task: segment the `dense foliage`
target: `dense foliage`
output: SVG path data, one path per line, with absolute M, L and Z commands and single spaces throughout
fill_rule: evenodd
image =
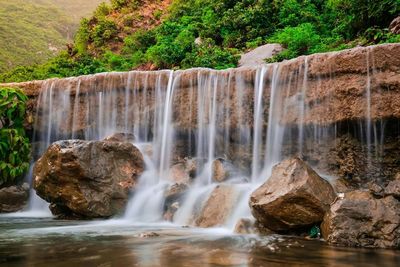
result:
M 236 66 L 241 52 L 268 42 L 279 42 L 287 49 L 269 61 L 278 61 L 312 53 L 336 50 L 353 47 L 357 45 L 366 45 L 390 42 L 400 42 L 400 36 L 389 33 L 387 28 L 391 20 L 400 14 L 400 0 L 379 0 L 373 1 L 357 0 L 173 0 L 166 13 L 162 8 L 151 9 L 152 5 L 164 5 L 167 0 L 112 0 L 110 4 L 101 4 L 92 18 L 82 20 L 80 29 L 76 35 L 74 46 L 67 52 L 63 52 L 56 58 L 43 65 L 26 68 L 18 68 L 0 76 L 1 81 L 18 81 L 51 77 L 60 77 L 115 70 L 175 68 L 206 67 L 221 69 Z M 150 17 L 144 17 L 150 12 Z
M 11 88 L 0 88 L 0 187 L 4 185 L 11 184 L 17 182 L 29 168 L 30 150 L 30 145 L 29 140 L 25 135 L 23 124 L 25 117 L 27 96 L 20 90 Z

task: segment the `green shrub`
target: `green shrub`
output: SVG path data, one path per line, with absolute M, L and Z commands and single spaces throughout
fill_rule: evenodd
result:
M 185 59 L 182 63 L 182 68 L 205 67 L 217 69 L 223 69 L 236 67 L 239 59 L 238 51 L 234 49 L 224 49 L 214 45 L 214 44 L 209 38 L 200 45 L 195 48 L 191 53 L 187 54 Z
M 336 23 L 335 31 L 349 39 L 351 39 L 359 34 L 363 34 L 368 28 L 375 27 L 386 28 L 394 17 L 400 13 L 400 0 L 376 0 L 372 1 L 360 0 L 329 0 L 328 3 L 336 15 Z
M 111 0 L 111 4 L 114 9 L 119 9 L 126 5 L 129 1 L 130 0 Z
M 131 64 L 128 59 L 121 55 L 116 54 L 110 51 L 106 51 L 103 57 L 102 61 L 107 71 L 126 71 L 130 70 Z
M 144 52 L 151 46 L 152 46 L 156 44 L 156 39 L 155 32 L 153 31 L 138 30 L 133 34 L 129 36 L 127 36 L 124 40 L 124 44 L 123 51 L 125 54 L 134 53 L 138 51 Z
M 316 31 L 313 25 L 309 23 L 305 23 L 295 27 L 287 27 L 280 31 L 279 31 L 270 38 L 269 42 L 276 42 L 281 44 L 288 50 L 282 52 L 281 56 L 284 55 L 284 58 L 292 58 L 301 55 L 310 54 L 316 46 L 320 44 L 322 40 Z
M 175 22 L 163 23 L 160 28 L 157 29 L 156 34 L 156 44 L 152 46 L 147 50 L 146 54 L 146 58 L 160 68 L 172 68 L 180 64 L 185 57 L 186 53 L 190 52 L 194 44 L 195 38 L 194 34 L 190 28 L 179 24 Z
M 95 46 L 100 47 L 107 41 L 111 39 L 117 35 L 118 31 L 117 25 L 116 25 L 114 21 L 107 19 L 101 19 L 93 29 L 91 35 L 91 37 Z
M 86 19 L 82 19 L 77 34 L 76 32 L 75 41 L 75 48 L 79 54 L 84 54 L 87 52 L 87 48 L 90 37 L 89 20 Z
M 106 16 L 110 14 L 111 10 L 110 6 L 104 2 L 97 7 L 97 8 L 94 13 L 94 17 L 99 18 L 105 17 Z
M 30 143 L 28 138 L 26 137 L 23 125 L 25 117 L 27 97 L 25 95 L 21 90 L 10 88 L 0 88 L 0 171 L 0 187 L 18 182 L 29 168 L 30 154 Z

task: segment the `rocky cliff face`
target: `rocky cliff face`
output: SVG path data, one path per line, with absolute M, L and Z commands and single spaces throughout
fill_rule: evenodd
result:
M 264 165 L 271 165 L 288 156 L 299 155 L 322 173 L 344 178 L 348 185 L 359 185 L 370 179 L 382 182 L 389 180 L 400 170 L 398 138 L 400 133 L 399 121 L 400 115 L 400 44 L 387 44 L 338 52 L 313 55 L 262 67 L 217 71 L 206 69 L 195 69 L 183 71 L 132 72 L 126 73 L 106 73 L 74 78 L 37 81 L 7 85 L 22 87 L 29 96 L 29 118 L 36 118 L 30 126 L 35 132 L 35 141 L 52 141 L 71 138 L 99 139 L 113 132 L 133 132 L 142 141 L 152 140 L 162 136 L 162 124 L 168 123 L 173 126 L 171 148 L 171 161 L 191 155 L 204 156 L 210 151 L 203 147 L 202 140 L 207 144 L 211 136 L 214 155 L 229 159 L 246 172 L 258 175 Z

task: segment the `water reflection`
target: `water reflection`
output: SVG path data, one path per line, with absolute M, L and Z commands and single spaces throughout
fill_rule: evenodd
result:
M 95 223 L 56 221 L 49 219 L 36 220 L 0 217 L 0 266 L 29 266 L 58 267 L 71 266 L 75 267 L 98 266 L 102 267 L 113 266 L 143 266 L 147 267 L 170 266 L 176 267 L 183 266 L 193 267 L 202 266 L 243 266 L 249 267 L 270 266 L 399 266 L 400 260 L 400 251 L 338 248 L 330 247 L 321 242 L 276 236 L 265 237 L 234 235 L 214 230 L 179 228 L 165 225 L 139 226 L 118 222 Z

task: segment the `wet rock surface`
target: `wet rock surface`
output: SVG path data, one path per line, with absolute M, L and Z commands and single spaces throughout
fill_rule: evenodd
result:
M 399 105 L 398 94 L 400 85 L 398 81 L 400 56 L 400 44 L 386 44 L 369 47 L 361 47 L 338 52 L 318 54 L 308 56 L 308 77 L 305 103 L 310 106 L 303 121 L 307 123 L 317 123 L 325 125 L 348 120 L 355 120 L 365 118 L 365 92 L 367 87 L 367 79 L 368 71 L 372 75 L 371 70 L 367 70 L 366 61 L 367 57 L 373 59 L 375 69 L 380 70 L 371 77 L 371 119 L 375 120 L 393 117 L 400 118 L 400 111 L 394 108 Z M 122 112 L 131 115 L 135 109 L 131 107 L 126 111 L 124 94 L 126 90 L 129 76 L 135 80 L 135 85 L 139 90 L 145 87 L 151 96 L 138 95 L 138 101 L 143 102 L 145 96 L 149 110 L 140 110 L 137 116 L 153 120 L 156 102 L 154 98 L 154 90 L 158 83 L 167 84 L 169 76 L 168 71 L 157 71 L 153 72 L 117 73 L 109 73 L 65 79 L 54 79 L 46 81 L 37 81 L 14 84 L 7 84 L 7 86 L 17 86 L 23 88 L 30 99 L 28 110 L 31 118 L 38 114 L 42 122 L 50 113 L 40 111 L 44 108 L 36 101 L 45 84 L 53 84 L 54 91 L 61 91 L 71 87 L 70 92 L 72 98 L 78 91 L 80 102 L 86 102 L 95 103 L 97 98 L 96 94 L 98 90 L 112 84 L 115 95 L 116 104 Z M 176 125 L 178 129 L 192 129 L 196 128 L 197 109 L 191 108 L 196 99 L 190 96 L 191 92 L 187 87 L 195 87 L 198 82 L 197 77 L 216 73 L 211 70 L 190 70 L 174 74 L 180 79 L 180 86 L 175 91 L 174 108 L 173 112 L 176 116 Z M 90 128 L 94 123 L 95 116 L 86 117 L 87 111 L 85 105 L 80 105 L 73 120 L 71 114 L 67 114 L 65 122 L 60 127 L 60 133 L 67 134 L 84 129 Z M 246 86 L 243 95 L 243 105 L 255 106 L 252 104 L 254 91 L 251 85 L 254 81 L 256 68 L 242 67 L 232 71 L 233 75 L 240 76 Z M 240 120 L 248 121 L 250 126 L 254 125 L 252 110 L 237 110 L 233 108 L 239 104 L 233 101 L 229 119 L 232 129 L 238 129 Z M 300 57 L 293 60 L 287 61 L 280 64 L 282 74 L 298 72 L 306 58 Z M 297 106 L 289 106 L 284 122 L 290 124 L 295 124 L 300 120 Z M 294 98 L 298 92 L 298 83 L 288 84 L 288 96 Z M 222 93 L 218 95 L 218 103 L 221 104 L 230 100 Z M 265 100 L 268 101 L 270 88 L 268 81 L 266 81 L 266 89 Z M 123 115 L 114 122 L 118 125 L 123 125 Z M 237 99 L 236 91 L 231 88 L 231 99 Z M 232 74 L 224 70 L 220 75 L 224 77 Z M 281 83 L 286 84 L 285 75 L 281 75 Z M 63 99 L 54 99 L 54 105 L 63 104 L 56 102 Z M 72 107 L 69 112 L 75 111 Z M 34 127 L 31 121 L 30 128 Z
M 220 226 L 224 224 L 228 217 L 234 207 L 236 198 L 234 187 L 230 185 L 218 185 L 213 191 L 208 199 L 205 203 L 198 217 L 196 218 L 195 223 L 196 226 L 205 228 L 212 227 Z
M 257 229 L 256 229 L 254 220 L 245 218 L 241 218 L 236 224 L 234 229 L 234 233 L 239 234 L 253 234 L 257 233 Z
M 229 174 L 229 170 L 227 164 L 224 159 L 219 158 L 219 159 L 214 160 L 212 163 L 212 177 L 213 181 L 221 183 L 222 182 L 228 179 L 230 172 Z
M 178 183 L 171 185 L 164 194 L 165 201 L 164 202 L 164 211 L 163 218 L 167 221 L 173 221 L 174 215 L 181 205 L 181 203 L 185 194 L 189 188 L 190 187 L 186 184 L 181 184 Z
M 192 181 L 191 180 L 190 174 L 186 167 L 186 164 L 184 163 L 177 163 L 170 168 L 168 175 L 168 179 L 172 182 L 174 182 L 180 184 L 188 184 Z
M 131 133 L 116 133 L 114 134 L 109 136 L 104 139 L 104 141 L 115 142 L 134 142 L 136 139 L 135 135 Z
M 382 198 L 378 198 L 369 192 L 359 190 L 342 194 L 332 205 L 329 212 L 325 216 L 321 228 L 323 237 L 331 244 L 341 246 L 367 247 L 382 248 L 400 248 L 400 202 L 392 196 L 387 196 Z
M 271 177 L 259 188 L 251 195 L 249 203 L 253 214 L 259 224 L 271 230 L 278 232 L 285 232 L 308 227 L 321 222 L 325 214 L 329 209 L 330 205 L 334 200 L 336 195 L 331 185 L 323 179 L 303 161 L 298 158 L 292 158 L 284 161 L 277 165 L 273 168 Z
M 393 173 L 400 170 L 400 165 L 396 156 L 399 152 L 399 136 L 386 137 L 394 130 L 390 126 L 400 120 L 400 84 L 399 79 L 400 67 L 400 44 L 387 44 L 368 47 L 360 47 L 339 52 L 316 54 L 279 63 L 279 72 L 277 84 L 284 90 L 285 102 L 278 105 L 285 106 L 285 116 L 280 119 L 280 124 L 298 129 L 298 122 L 304 122 L 305 132 L 326 133 L 337 130 L 339 134 L 330 139 L 339 145 L 325 146 L 325 140 L 311 140 L 309 145 L 304 144 L 304 150 L 308 148 L 306 161 L 312 163 L 316 162 L 317 168 L 332 176 L 341 176 L 353 189 L 364 185 L 366 180 L 392 178 Z M 22 87 L 29 97 L 27 121 L 31 122 L 28 129 L 36 128 L 37 137 L 41 135 L 41 131 L 47 132 L 48 126 L 41 123 L 56 118 L 63 118 L 52 127 L 58 136 L 54 140 L 75 137 L 86 137 L 100 128 L 111 126 L 123 131 L 124 127 L 132 130 L 134 120 L 139 132 L 149 131 L 146 137 L 155 136 L 153 124 L 157 118 L 156 111 L 162 109 L 161 102 L 157 97 L 157 86 L 162 93 L 167 88 L 170 71 L 138 72 L 107 73 L 64 79 L 55 79 L 6 85 Z M 199 82 L 217 76 L 219 88 L 216 93 L 216 104 L 225 113 L 216 115 L 216 151 L 226 150 L 218 155 L 227 159 L 244 172 L 248 172 L 252 159 L 249 137 L 254 127 L 254 93 L 257 73 L 260 69 L 252 67 L 242 67 L 233 70 L 217 71 L 205 69 L 197 69 L 173 72 L 175 85 L 171 111 L 176 139 L 173 145 L 172 161 L 176 163 L 183 158 L 196 156 L 192 143 L 200 124 L 198 120 L 200 114 L 208 115 L 208 111 L 199 109 Z M 265 75 L 263 101 L 262 124 L 266 127 L 271 99 L 271 83 L 273 68 L 267 68 Z M 385 142 L 382 147 L 366 146 L 365 122 L 371 120 L 371 128 L 377 132 L 377 136 L 369 136 L 370 140 L 381 140 L 380 132 L 383 132 Z M 52 108 L 44 101 L 36 101 L 40 99 L 48 99 L 50 87 L 53 95 Z M 299 99 L 300 92 L 303 76 L 306 87 L 303 99 Z M 367 168 L 365 153 L 369 148 L 372 161 L 367 163 L 373 168 Z M 347 124 L 347 133 L 354 132 L 348 139 L 340 128 Z M 307 112 L 299 112 L 300 100 L 304 102 Z M 285 131 L 292 137 L 298 134 L 297 130 Z M 289 156 L 297 155 L 292 146 Z M 64 101 L 63 95 L 70 96 L 70 101 Z M 100 93 L 102 99 L 109 99 L 100 105 Z M 111 108 L 119 112 L 109 115 Z M 126 121 L 126 116 L 135 119 Z M 211 99 L 211 95 L 205 95 L 206 99 Z M 308 72 L 304 73 L 306 62 Z M 367 102 L 371 104 L 367 111 Z M 383 155 L 379 155 L 379 151 L 383 151 Z
M 29 186 L 27 183 L 23 183 L 25 184 L 13 186 L 1 188 L 0 191 L 0 213 L 10 213 L 19 211 L 23 209 L 27 206 L 29 197 Z
M 129 191 L 135 187 L 138 178 L 144 169 L 144 163 L 143 156 L 137 148 L 129 143 L 94 141 L 69 140 L 53 143 L 35 165 L 34 172 L 34 187 L 39 196 L 55 206 L 57 211 L 68 211 L 76 217 L 89 218 L 107 218 L 122 212 L 128 199 Z
M 392 196 L 400 200 L 400 173 L 398 173 L 393 181 L 390 181 L 386 187 L 385 186 L 384 192 L 385 196 Z

